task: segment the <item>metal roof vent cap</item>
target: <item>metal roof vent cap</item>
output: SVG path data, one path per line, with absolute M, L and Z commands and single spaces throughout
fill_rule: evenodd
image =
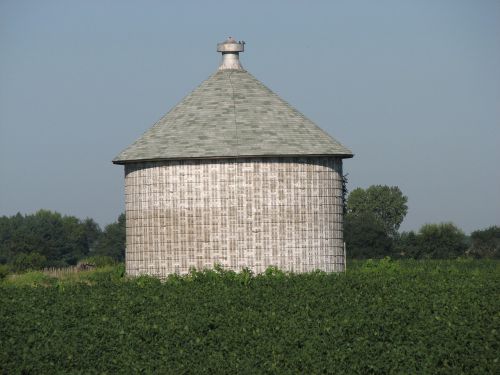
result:
M 239 60 L 239 52 L 244 52 L 245 41 L 237 41 L 230 36 L 227 40 L 217 45 L 217 51 L 222 53 L 222 60 L 221 64 L 218 69 L 221 70 L 231 70 L 229 69 L 244 70 Z

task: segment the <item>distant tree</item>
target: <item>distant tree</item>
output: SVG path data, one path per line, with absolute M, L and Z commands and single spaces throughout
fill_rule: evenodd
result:
M 0 217 L 0 264 L 4 264 L 9 263 L 14 258 L 14 254 L 12 250 L 12 239 L 14 235 L 14 229 L 19 227 L 19 223 L 23 218 L 21 214 L 16 215 L 11 217 L 3 216 Z
M 11 271 L 11 269 L 8 265 L 4 264 L 0 264 L 0 281 L 8 276 Z
M 421 227 L 418 236 L 418 247 L 412 257 L 417 258 L 452 259 L 464 255 L 467 248 L 466 237 L 464 233 L 452 223 L 441 223 L 439 224 L 427 224 Z
M 100 227 L 91 219 L 87 219 L 83 222 L 74 216 L 63 216 L 59 213 L 46 210 L 40 210 L 34 214 L 28 215 L 17 214 L 11 217 L 0 217 L 0 263 L 22 264 L 28 262 L 30 254 L 38 254 L 45 258 L 45 266 L 64 266 L 74 264 L 88 253 L 100 234 Z
M 373 214 L 364 212 L 356 215 L 350 214 L 346 214 L 344 229 L 344 239 L 346 243 L 348 257 L 361 259 L 370 258 L 381 258 L 391 254 L 392 248 L 392 239 L 387 235 L 386 230 L 380 221 Z
M 102 233 L 101 229 L 97 223 L 91 218 L 86 218 L 82 223 L 83 230 L 84 234 L 84 240 L 85 248 L 90 252 L 95 245 Z
M 101 235 L 101 231 L 98 224 L 92 219 L 88 218 L 83 221 L 71 216 L 65 216 L 63 219 L 63 228 L 66 247 L 63 256 L 59 259 L 69 264 L 76 264 L 78 260 L 87 256 Z
M 367 214 L 372 215 L 382 226 L 387 236 L 392 238 L 396 237 L 399 227 L 407 213 L 407 197 L 403 195 L 400 189 L 396 186 L 391 187 L 383 185 L 373 185 L 366 189 L 358 188 L 350 193 L 347 200 L 347 213 L 353 216 L 364 216 Z
M 125 258 L 125 214 L 122 213 L 118 218 L 117 222 L 107 225 L 97 243 L 92 255 L 98 255 L 109 256 L 118 261 L 123 261 Z
M 418 234 L 413 231 L 408 232 L 404 232 L 399 235 L 395 240 L 394 247 L 394 256 L 402 258 L 416 258 L 420 255 L 419 245 L 420 247 Z
M 21 271 L 32 270 L 37 270 L 41 269 L 45 267 L 47 263 L 47 259 L 42 255 L 35 252 L 29 253 L 19 253 L 15 258 L 12 264 L 13 270 L 17 272 Z
M 500 259 L 500 226 L 492 226 L 488 228 L 483 230 L 478 230 L 471 233 L 471 245 L 467 253 L 477 258 L 489 258 Z

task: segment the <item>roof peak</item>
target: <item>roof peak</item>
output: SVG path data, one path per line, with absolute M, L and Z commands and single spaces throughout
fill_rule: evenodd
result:
M 217 51 L 222 53 L 222 60 L 221 64 L 218 69 L 221 70 L 244 70 L 239 60 L 239 53 L 244 51 L 245 41 L 237 41 L 230 36 L 226 41 L 217 44 Z
M 119 164 L 157 160 L 213 159 L 227 158 L 266 157 L 277 156 L 281 157 L 332 156 L 342 158 L 351 158 L 353 153 L 282 99 L 245 70 L 218 70 L 186 97 L 135 142 L 117 156 L 112 162 Z

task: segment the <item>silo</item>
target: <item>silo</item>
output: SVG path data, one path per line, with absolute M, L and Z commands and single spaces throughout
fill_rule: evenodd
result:
M 243 69 L 239 60 L 239 53 L 244 51 L 244 43 L 230 38 L 217 46 L 222 55 L 222 62 L 218 70 L 112 161 L 125 166 L 126 239 L 126 268 L 129 275 L 149 274 L 163 277 L 172 273 L 186 274 L 192 266 L 198 269 L 213 267 L 216 263 L 227 269 L 240 270 L 245 267 L 260 273 L 270 266 L 293 272 L 305 272 L 317 269 L 330 272 L 344 270 L 343 229 L 342 159 L 353 157 L 352 153 Z

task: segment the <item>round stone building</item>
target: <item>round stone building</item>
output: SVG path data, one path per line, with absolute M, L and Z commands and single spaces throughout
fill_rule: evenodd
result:
M 329 272 L 344 270 L 343 224 L 343 192 L 342 159 L 354 156 L 350 151 L 270 90 L 245 70 L 239 62 L 239 53 L 244 51 L 244 43 L 230 38 L 217 46 L 222 55 L 222 62 L 218 70 L 112 161 L 125 166 L 126 235 L 126 270 L 129 275 L 149 274 L 163 277 L 172 273 L 186 274 L 192 266 L 197 269 L 210 268 L 217 264 L 236 271 L 246 267 L 258 273 L 270 266 L 293 272 L 306 272 L 318 269 Z

